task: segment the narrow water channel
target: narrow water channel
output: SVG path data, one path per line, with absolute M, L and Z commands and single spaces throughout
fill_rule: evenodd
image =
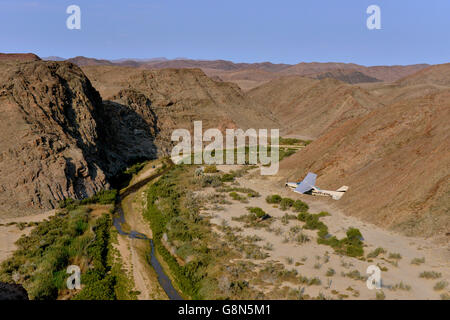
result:
M 122 228 L 122 224 L 125 223 L 125 218 L 123 210 L 121 203 L 121 197 L 119 196 L 117 200 L 116 213 L 113 219 L 113 225 L 117 230 L 119 234 L 126 236 L 133 239 L 140 239 L 145 241 L 149 241 L 149 243 L 151 250 L 149 254 L 149 260 L 152 267 L 153 267 L 157 274 L 158 281 L 163 289 L 166 293 L 170 300 L 183 300 L 175 288 L 174 288 L 170 279 L 164 271 L 162 267 L 155 254 L 155 250 L 153 240 L 149 238 L 144 234 L 135 231 L 125 232 Z

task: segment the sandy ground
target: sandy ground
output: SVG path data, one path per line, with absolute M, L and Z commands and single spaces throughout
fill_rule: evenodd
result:
M 383 247 L 388 253 L 375 258 L 370 262 L 336 254 L 330 246 L 316 244 L 316 231 L 302 230 L 311 238 L 309 242 L 299 245 L 291 241 L 287 242 L 283 241 L 292 226 L 302 226 L 303 223 L 297 220 L 290 220 L 288 225 L 283 225 L 279 219 L 271 224 L 271 228 L 281 228 L 283 232 L 279 235 L 264 229 L 246 228 L 241 235 L 256 235 L 263 239 L 259 244 L 263 245 L 270 242 L 273 246 L 273 250 L 267 251 L 271 256 L 265 260 L 275 260 L 284 264 L 287 269 L 296 269 L 299 273 L 308 277 L 318 276 L 322 281 L 322 285 L 307 287 L 305 293 L 315 297 L 320 291 L 327 296 L 332 296 L 331 290 L 349 294 L 346 290 L 349 286 L 359 291 L 359 299 L 375 299 L 376 290 L 367 289 L 366 280 L 355 280 L 341 275 L 342 272 L 347 273 L 354 270 L 358 270 L 362 276 L 369 276 L 366 272 L 368 266 L 378 264 L 389 269 L 381 273 L 384 293 L 387 299 L 439 299 L 441 294 L 449 290 L 435 291 L 433 287 L 437 281 L 444 280 L 450 283 L 450 249 L 448 244 L 435 244 L 431 239 L 413 238 L 400 235 L 363 222 L 355 218 L 346 216 L 332 205 L 332 200 L 297 194 L 287 189 L 280 187 L 278 183 L 280 176 L 264 177 L 259 175 L 259 169 L 255 169 L 243 177 L 237 179 L 239 186 L 253 189 L 262 195 L 258 198 L 250 198 L 248 203 L 243 203 L 229 199 L 233 204 L 224 206 L 224 211 L 207 211 L 215 217 L 211 221 L 219 225 L 224 221 L 230 226 L 243 227 L 243 223 L 231 219 L 248 213 L 246 207 L 252 206 L 261 208 L 273 217 L 280 218 L 286 213 L 294 214 L 289 210 L 284 212 L 265 201 L 266 196 L 276 194 L 296 200 L 300 199 L 310 206 L 309 212 L 316 213 L 327 210 L 331 215 L 320 219 L 329 227 L 330 233 L 340 238 L 344 237 L 346 230 L 350 227 L 355 227 L 359 229 L 364 237 L 365 255 L 377 247 Z M 419 277 L 419 273 L 425 271 L 436 271 L 442 274 L 441 278 L 428 280 Z M 411 286 L 410 290 L 393 290 L 388 287 L 401 283 Z M 418 266 L 410 263 L 412 259 L 425 257 L 425 263 Z M 400 253 L 402 258 L 398 260 L 388 259 L 389 253 Z M 226 172 L 237 167 L 229 166 L 218 166 L 219 170 Z M 329 268 L 335 269 L 336 274 L 330 278 L 325 275 Z M 382 258 L 392 261 L 398 261 L 397 267 Z M 207 189 L 206 193 L 214 192 L 213 188 Z M 291 258 L 293 263 L 286 259 Z M 325 259 L 326 254 L 329 258 Z
M 7 224 L 15 222 L 16 223 L 20 223 L 39 222 L 44 220 L 55 214 L 56 210 L 51 210 L 44 213 L 34 215 L 17 217 L 13 218 L 0 218 L 0 224 L 4 224 L 0 228 L 0 263 L 9 258 L 12 254 L 17 248 L 15 242 L 23 235 L 28 235 L 31 231 L 33 227 L 27 227 L 21 231 L 15 224 L 7 226 Z

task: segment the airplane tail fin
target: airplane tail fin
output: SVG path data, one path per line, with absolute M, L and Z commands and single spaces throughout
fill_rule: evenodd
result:
M 348 191 L 349 187 L 347 186 L 343 186 L 341 187 L 335 191 L 339 192 L 344 192 Z

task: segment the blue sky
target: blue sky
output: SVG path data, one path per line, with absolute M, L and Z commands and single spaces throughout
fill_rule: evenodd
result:
M 383 65 L 425 63 L 435 64 L 449 62 L 450 52 L 450 0 L 421 1 L 417 0 L 280 0 L 276 1 L 258 0 L 129 0 L 0 0 L 0 52 L 33 52 L 41 56 L 57 55 L 67 58 L 79 55 L 99 58 L 114 59 L 118 58 L 185 57 L 195 59 L 223 59 L 238 62 L 255 62 L 270 61 L 275 63 L 322 62 L 352 62 L 365 65 Z M 67 30 L 66 25 L 66 9 L 71 3 L 81 7 L 81 30 Z M 366 26 L 366 9 L 371 3 L 381 7 L 381 30 L 368 30 Z

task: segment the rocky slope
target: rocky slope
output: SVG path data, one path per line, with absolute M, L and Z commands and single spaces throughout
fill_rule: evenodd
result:
M 147 71 L 134 68 L 108 67 L 86 67 L 91 70 L 87 71 L 107 99 L 103 99 L 80 68 L 70 62 L 30 61 L 13 58 L 0 63 L 0 105 L 3 116 L 0 120 L 0 215 L 21 215 L 54 208 L 59 201 L 68 197 L 80 199 L 108 187 L 112 177 L 130 164 L 140 160 L 154 158 L 159 154 L 169 154 L 171 149 L 171 134 L 174 129 L 183 128 L 192 129 L 194 120 L 203 120 L 204 129 L 211 127 L 220 129 L 240 127 L 266 128 L 275 126 L 275 121 L 267 116 L 263 107 L 249 101 L 236 85 L 211 80 L 199 69 L 172 69 Z
M 158 122 L 157 128 L 158 134 L 157 141 L 161 151 L 165 153 L 169 152 L 171 134 L 174 129 L 183 128 L 192 130 L 194 121 L 199 120 L 203 121 L 203 128 L 218 128 L 222 130 L 226 128 L 272 128 L 278 126 L 271 113 L 264 105 L 253 102 L 242 92 L 238 86 L 231 83 L 216 81 L 206 76 L 204 72 L 199 69 L 176 69 L 144 70 L 132 68 L 112 67 L 83 67 L 84 71 L 106 100 L 126 105 L 135 108 L 129 101 L 137 99 L 150 105 Z
M 408 99 L 377 108 L 367 114 L 347 121 L 327 132 L 301 152 L 283 161 L 281 165 L 283 176 L 299 180 L 309 171 L 319 174 L 317 185 L 326 189 L 336 189 L 342 185 L 351 186 L 349 191 L 339 202 L 333 202 L 347 213 L 384 227 L 397 228 L 410 234 L 429 236 L 448 232 L 450 225 L 450 178 L 449 174 L 450 162 L 450 90 L 443 90 L 435 93 L 412 99 Z
M 36 61 L 23 63 L 9 62 L 0 63 L 0 105 L 2 113 L 0 124 L 0 177 L 0 214 L 13 213 L 25 213 L 31 210 L 53 208 L 58 201 L 66 197 L 78 198 L 87 196 L 108 186 L 106 178 L 98 164 L 97 127 L 94 110 L 101 104 L 101 98 L 78 67 L 65 63 Z
M 236 63 L 224 60 L 202 60 L 180 59 L 169 60 L 165 59 L 152 59 L 148 60 L 130 59 L 122 59 L 114 61 L 102 60 L 83 57 L 77 57 L 67 60 L 81 66 L 120 66 L 154 70 L 171 68 L 182 69 L 200 68 L 208 77 L 215 77 L 238 84 L 244 90 L 249 90 L 258 86 L 268 81 L 282 77 L 295 75 L 320 79 L 327 78 L 332 78 L 352 84 L 357 83 L 375 82 L 379 81 L 392 82 L 414 73 L 427 67 L 429 65 L 423 64 L 400 66 L 376 66 L 368 67 L 351 63 L 321 63 L 313 62 L 307 63 L 303 62 L 295 65 L 283 64 L 274 64 L 269 62 L 255 63 Z
M 334 127 L 349 119 L 363 115 L 382 105 L 378 100 L 365 90 L 357 86 L 352 86 L 337 80 L 328 78 L 320 80 L 291 76 L 271 81 L 248 92 L 248 96 L 255 101 L 264 105 L 272 111 L 284 128 L 283 133 L 291 135 L 299 135 L 309 139 L 314 139 Z

